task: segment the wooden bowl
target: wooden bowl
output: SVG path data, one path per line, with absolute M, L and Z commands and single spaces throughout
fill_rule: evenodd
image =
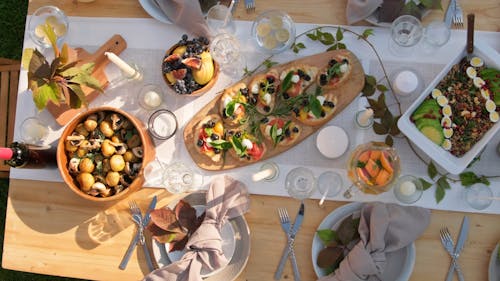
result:
M 145 126 L 138 119 L 124 111 L 111 107 L 104 106 L 102 107 L 94 108 L 80 114 L 70 121 L 64 130 L 59 140 L 56 154 L 58 167 L 64 181 L 71 190 L 81 197 L 88 200 L 98 202 L 104 202 L 122 199 L 126 197 L 135 191 L 141 188 L 144 183 L 144 168 L 155 156 L 155 151 L 154 146 Z M 130 121 L 138 131 L 143 147 L 143 152 L 142 165 L 137 177 L 122 191 L 108 197 L 98 197 L 87 194 L 80 189 L 75 177 L 71 175 L 68 169 L 68 161 L 70 160 L 65 149 L 65 141 L 73 132 L 78 124 L 86 120 L 89 115 L 105 111 L 108 112 L 115 112 L 122 115 Z
M 214 60 L 212 59 L 214 66 L 214 73 L 212 79 L 206 84 L 201 88 L 195 91 L 194 91 L 190 94 L 179 94 L 175 91 L 173 86 L 163 73 L 163 70 L 161 69 L 163 79 L 167 85 L 176 95 L 189 97 L 192 96 L 200 96 L 210 90 L 216 82 L 217 81 L 220 70 L 219 64 Z M 179 45 L 180 44 L 175 44 L 165 53 L 165 57 L 171 54 Z

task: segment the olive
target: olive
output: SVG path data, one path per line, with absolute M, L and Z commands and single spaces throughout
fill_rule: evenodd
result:
M 213 149 L 215 150 L 213 150 L 215 154 L 219 154 L 221 152 L 220 149 L 216 148 Z
M 218 140 L 219 138 L 220 137 L 216 134 L 215 133 L 211 134 L 210 138 L 213 140 Z
M 289 94 L 285 93 L 283 95 L 284 100 L 285 99 L 289 99 L 290 98 Z
M 294 127 L 293 130 L 294 133 L 298 133 L 299 132 L 299 128 L 298 127 Z
M 267 76 L 266 78 L 269 83 L 273 83 L 275 80 L 276 79 L 272 76 Z
M 204 142 L 202 139 L 198 139 L 197 144 L 198 148 L 199 147 L 203 146 Z
M 268 106 L 264 106 L 263 110 L 266 112 L 268 112 L 272 109 Z

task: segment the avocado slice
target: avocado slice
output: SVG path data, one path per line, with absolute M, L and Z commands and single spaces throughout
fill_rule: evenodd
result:
M 415 124 L 418 130 L 420 130 L 424 127 L 428 126 L 435 127 L 437 128 L 438 126 L 442 129 L 440 121 L 439 121 L 436 119 L 424 118 L 420 118 L 415 121 Z
M 413 121 L 415 121 L 421 118 L 424 118 L 440 120 L 442 117 L 441 111 L 440 113 L 441 108 L 435 99 L 428 99 L 424 101 L 423 101 L 421 105 L 415 110 L 411 117 Z
M 422 124 L 420 129 L 419 129 L 425 136 L 438 145 L 441 146 L 444 140 L 444 135 L 443 130 L 439 122 L 428 122 L 427 124 L 423 125 Z

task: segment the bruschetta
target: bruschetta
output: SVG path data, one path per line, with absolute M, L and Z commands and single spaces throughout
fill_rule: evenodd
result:
M 266 152 L 266 147 L 263 142 L 259 142 L 255 136 L 244 130 L 238 129 L 233 130 L 229 130 L 227 133 L 227 138 L 233 147 L 229 150 L 229 154 L 234 158 L 240 161 L 245 162 L 254 162 L 258 161 L 263 157 Z
M 280 82 L 279 78 L 279 74 L 276 70 L 272 70 L 267 73 L 258 74 L 253 78 L 249 84 L 249 90 L 253 97 L 255 97 L 256 102 L 255 106 L 257 111 L 264 115 L 268 114 L 275 106 L 277 90 L 279 86 Z
M 318 73 L 318 68 L 313 66 L 305 65 L 299 65 L 290 67 L 282 71 L 280 75 L 281 84 L 279 93 L 282 94 L 284 99 L 288 99 L 299 95 L 303 93 L 309 86 L 313 84 L 315 80 Z
M 268 140 L 272 142 L 274 146 L 288 146 L 294 144 L 298 139 L 302 130 L 301 126 L 295 122 L 291 120 L 284 119 L 279 117 L 270 116 L 264 118 L 261 120 L 260 129 L 263 136 Z
M 196 125 L 194 138 L 195 146 L 198 152 L 206 156 L 216 163 L 222 161 L 222 152 L 227 149 L 231 148 L 231 144 L 224 139 L 224 128 L 223 123 L 221 117 L 217 114 L 212 114 L 205 117 Z

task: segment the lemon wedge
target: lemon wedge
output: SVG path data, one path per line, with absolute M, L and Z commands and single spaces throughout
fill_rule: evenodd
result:
M 269 35 L 263 38 L 263 44 L 264 48 L 269 49 L 274 49 L 277 45 L 278 42 L 274 36 Z
M 470 64 L 475 67 L 479 67 L 483 66 L 484 63 L 482 59 L 478 57 L 474 57 L 470 60 Z
M 275 36 L 278 42 L 286 42 L 290 37 L 289 31 L 283 28 L 282 28 L 275 31 Z
M 449 139 L 445 139 L 442 144 L 443 149 L 448 150 L 450 150 L 452 146 L 452 144 L 450 140 Z
M 432 97 L 436 99 L 437 97 L 438 99 L 438 97 L 443 95 L 441 91 L 442 90 L 440 90 L 436 88 L 432 90 Z
M 271 31 L 271 27 L 269 23 L 267 22 L 261 22 L 257 25 L 256 29 L 257 35 L 260 37 L 264 37 L 268 36 Z
M 281 17 L 279 16 L 272 16 L 270 19 L 270 24 L 273 29 L 278 29 L 282 27 L 283 25 L 283 21 Z

